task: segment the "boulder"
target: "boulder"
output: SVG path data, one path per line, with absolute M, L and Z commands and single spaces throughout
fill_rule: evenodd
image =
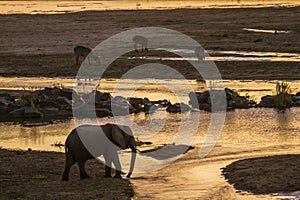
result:
M 109 94 L 111 93 L 103 93 L 99 91 L 95 90 L 91 93 L 95 96 L 95 102 L 99 102 L 108 100 L 109 99 L 113 97 Z
M 52 115 L 57 115 L 59 111 L 59 109 L 55 107 L 45 107 L 47 108 L 43 108 L 39 110 L 45 115 L 43 116 L 47 116 L 51 115 L 54 116 Z
M 96 108 L 96 113 L 97 117 L 107 117 L 112 116 L 112 112 L 108 109 L 104 108 Z
M 211 111 L 211 101 L 211 96 L 217 100 L 221 98 L 219 91 L 214 90 L 202 92 L 189 93 L 190 100 L 189 103 L 193 108 L 199 108 L 200 110 Z M 228 88 L 225 88 L 226 100 L 226 108 L 227 110 L 231 110 L 237 108 L 248 108 L 256 106 L 256 102 L 249 100 L 249 96 L 241 96 L 236 92 Z M 196 96 L 197 102 L 193 101 L 195 95 Z M 224 102 L 220 102 L 218 103 L 222 103 Z
M 127 98 L 127 99 L 130 105 L 134 108 L 134 112 L 136 113 L 144 110 L 143 109 L 144 107 L 146 107 L 144 106 L 150 102 L 148 98 L 140 98 L 131 97 Z
M 264 96 L 262 97 L 260 102 L 259 103 L 258 105 L 257 103 L 257 107 L 275 107 L 275 105 L 274 96 L 268 95 L 266 96 Z
M 40 112 L 40 111 L 35 108 L 27 106 L 25 107 L 23 107 L 10 112 L 9 115 L 10 116 L 16 118 L 41 118 L 45 115 L 44 114 Z
M 0 94 L 0 104 L 1 104 L 8 107 L 8 106 L 13 105 L 17 104 L 15 102 L 15 98 L 13 97 L 9 94 Z
M 154 113 L 157 109 L 164 107 L 158 104 L 154 104 L 150 102 L 149 102 L 145 104 L 143 108 L 143 112 L 147 113 L 145 114 L 150 114 Z
M 77 94 L 76 91 L 72 90 L 74 89 L 67 88 L 63 88 L 62 90 L 61 88 L 60 95 L 60 96 L 68 98 L 70 100 L 72 100 L 73 93 L 75 96 Z
M 170 103 L 171 102 L 166 99 L 163 100 L 151 101 L 150 102 L 150 103 L 162 106 L 163 107 L 167 107 Z
M 183 113 L 187 112 L 191 110 L 190 106 L 186 105 L 188 104 L 180 103 L 176 103 L 174 104 L 170 104 L 168 105 L 166 110 L 168 111 L 166 112 L 175 113 Z

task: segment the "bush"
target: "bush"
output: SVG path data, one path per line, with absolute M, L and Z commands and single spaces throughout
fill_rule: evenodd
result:
M 29 91 L 23 91 L 23 92 L 20 96 L 18 100 L 19 105 L 22 107 L 27 106 L 36 107 L 36 106 L 38 102 L 38 100 L 36 96 L 33 92 Z
M 274 99 L 275 107 L 280 108 L 284 108 L 291 107 L 292 103 L 291 89 L 289 84 L 285 82 L 280 82 L 282 83 L 277 83 L 276 88 L 276 96 L 275 94 Z

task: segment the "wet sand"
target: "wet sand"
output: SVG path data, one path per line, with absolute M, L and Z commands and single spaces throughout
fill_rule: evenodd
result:
M 196 40 L 207 50 L 221 50 L 299 53 L 300 39 L 300 33 L 298 22 L 300 15 L 300 7 L 273 7 L 269 8 L 235 8 L 213 9 L 186 9 L 164 10 L 116 11 L 90 11 L 65 14 L 43 15 L 0 15 L 0 21 L 2 25 L 0 33 L 0 75 L 5 76 L 44 76 L 48 77 L 63 76 L 75 76 L 79 67 L 75 65 L 75 58 L 73 54 L 73 48 L 77 45 L 84 45 L 93 48 L 102 41 L 119 32 L 138 27 L 154 26 L 167 28 L 182 32 Z M 300 79 L 300 67 L 299 62 L 216 62 L 219 69 L 224 79 Z M 115 61 L 106 73 L 104 77 L 118 78 L 123 73 L 135 66 L 145 62 L 141 60 L 129 60 L 121 58 Z M 161 61 L 161 63 L 169 65 L 180 71 L 187 79 L 201 79 L 200 75 L 194 72 L 191 66 L 185 61 Z M 289 33 L 280 33 L 248 32 L 242 28 L 290 31 Z M 148 54 L 161 56 L 163 52 L 153 51 Z M 145 55 L 142 53 L 136 54 L 132 51 L 131 55 Z
M 289 192 L 300 191 L 300 154 L 292 154 L 290 155 L 282 155 L 266 157 L 257 158 L 253 158 L 237 161 L 225 167 L 223 170 L 224 175 L 228 182 L 234 185 L 234 187 L 238 190 L 248 191 L 257 194 L 277 193 L 282 192 Z

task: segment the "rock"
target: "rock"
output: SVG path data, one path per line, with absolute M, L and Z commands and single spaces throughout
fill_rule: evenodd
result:
M 29 107 L 23 107 L 25 108 L 24 112 L 25 118 L 42 118 L 44 116 L 43 113 L 42 113 L 35 108 Z
M 38 90 L 34 92 L 35 94 L 40 95 L 50 96 L 53 95 L 52 90 L 52 88 L 47 87 L 42 90 Z
M 67 88 L 63 88 L 62 90 L 61 88 L 60 95 L 61 96 L 68 98 L 70 100 L 72 100 L 73 93 L 75 96 L 77 94 L 76 91 L 72 90 L 74 89 Z
M 95 102 L 99 102 L 108 100 L 109 99 L 113 97 L 109 94 L 111 93 L 103 93 L 99 91 L 95 90 L 91 93 L 95 96 Z
M 113 116 L 111 111 L 109 109 L 103 108 L 96 108 L 96 113 L 97 117 L 104 117 Z
M 297 92 L 295 96 L 294 94 L 292 97 L 292 106 L 296 107 L 300 107 L 300 92 Z
M 292 106 L 296 107 L 300 107 L 300 100 L 296 100 L 298 101 L 293 101 Z
M 133 109 L 129 109 L 131 108 L 127 105 L 123 105 L 116 103 L 112 103 L 111 106 L 111 111 L 114 117 L 115 116 L 121 116 L 131 114 L 133 111 Z
M 135 98 L 131 97 L 127 99 L 132 106 L 135 110 L 136 111 L 140 111 L 144 108 L 143 107 L 145 104 L 146 103 L 143 98 Z
M 154 104 L 150 102 L 149 102 L 145 104 L 143 108 L 143 110 L 146 114 L 150 114 L 154 113 L 157 109 L 161 108 L 164 106 Z
M 211 105 L 207 103 L 201 103 L 203 104 L 199 104 L 199 109 L 202 110 L 209 112 L 211 112 Z
M 60 105 L 65 105 L 72 106 L 72 101 L 65 97 L 59 96 L 58 96 L 56 100 L 59 106 Z
M 53 87 L 51 90 L 52 95 L 56 96 L 60 96 L 61 94 L 61 89 L 57 87 Z
M 59 111 L 59 109 L 55 107 L 46 107 L 48 108 L 43 108 L 40 110 L 45 116 L 52 115 L 57 115 Z
M 73 116 L 73 114 L 72 110 L 59 110 L 57 114 L 56 115 L 56 116 L 65 117 L 69 117 Z
M 120 113 L 117 115 L 125 115 L 126 113 L 129 114 L 134 112 L 134 109 L 129 102 L 125 98 L 120 96 L 116 96 L 116 97 L 111 99 L 111 106 L 114 116 L 115 114 L 116 113 Z
M 14 105 L 15 105 L 15 98 L 8 94 L 0 94 L 0 104 L 7 106 Z
M 145 105 L 149 103 L 149 99 L 147 98 L 139 98 L 131 97 L 127 99 L 129 103 L 135 110 L 134 112 L 137 112 L 142 111 L 145 106 Z
M 275 105 L 274 96 L 266 95 L 268 96 L 263 96 L 261 99 L 261 100 L 257 106 L 258 107 L 275 107 Z
M 23 118 L 24 116 L 24 112 L 25 108 L 23 108 L 25 107 L 14 110 L 10 112 L 9 111 L 9 116 L 16 118 Z
M 294 95 L 292 98 L 293 101 L 300 101 L 300 94 L 298 95 Z M 297 94 L 298 94 L 298 93 L 297 92 Z
M 15 99 L 15 98 L 8 94 L 0 94 L 0 113 L 3 114 L 7 114 L 12 111 L 19 108 L 19 107 L 16 102 Z
M 170 103 L 171 102 L 165 99 L 164 100 L 152 101 L 150 101 L 150 103 L 162 106 L 163 107 L 167 107 Z
M 44 116 L 43 113 L 42 113 L 35 108 L 30 107 L 26 106 L 27 107 L 23 107 L 10 112 L 9 114 L 11 117 L 18 118 L 42 118 Z
M 166 110 L 168 111 L 166 112 L 175 113 L 183 113 L 187 112 L 191 110 L 190 106 L 186 105 L 188 104 L 180 103 L 176 103 L 172 105 L 173 104 L 170 104 L 168 105 Z
M 215 100 L 219 100 L 223 97 L 221 97 L 222 93 L 221 93 L 216 90 L 212 90 L 209 92 L 210 91 L 192 93 L 192 91 L 189 95 L 190 99 L 189 104 L 194 108 L 199 108 L 200 110 L 211 111 L 212 102 L 211 99 L 211 95 Z M 248 108 L 256 106 L 256 102 L 249 100 L 249 97 L 240 96 L 238 93 L 228 88 L 225 88 L 226 100 L 226 102 L 220 101 L 216 101 L 217 105 L 219 103 L 226 103 L 226 108 L 227 110 L 231 110 L 237 108 Z M 196 96 L 197 102 L 194 101 L 194 95 Z M 216 108 L 221 107 L 219 108 L 223 107 L 220 105 Z

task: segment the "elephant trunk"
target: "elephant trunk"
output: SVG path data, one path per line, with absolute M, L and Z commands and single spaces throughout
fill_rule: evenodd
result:
M 130 177 L 133 171 L 135 163 L 136 158 L 136 154 L 137 150 L 133 145 L 131 148 L 132 152 L 131 157 L 131 162 L 129 172 L 127 176 L 127 178 L 131 178 Z

